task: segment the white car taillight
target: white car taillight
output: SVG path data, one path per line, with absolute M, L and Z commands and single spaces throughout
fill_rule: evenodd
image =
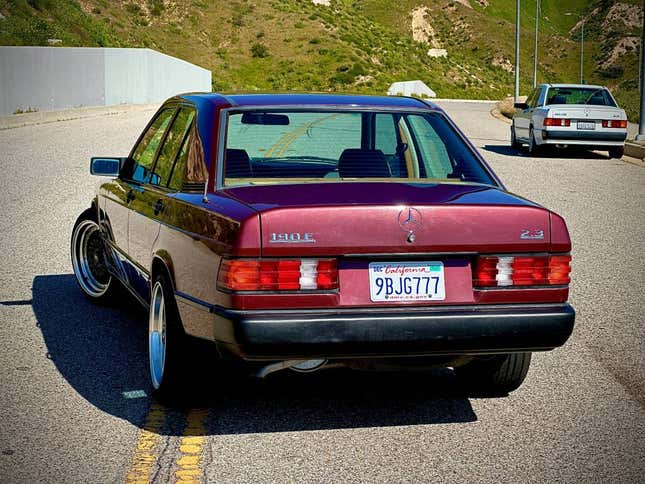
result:
M 224 259 L 221 264 L 218 279 L 218 287 L 234 291 L 288 291 L 311 290 L 333 290 L 338 288 L 338 276 L 337 261 L 333 259 Z
M 473 287 L 535 286 L 565 285 L 570 283 L 570 255 L 543 255 L 539 256 L 481 256 L 477 258 L 473 268 Z

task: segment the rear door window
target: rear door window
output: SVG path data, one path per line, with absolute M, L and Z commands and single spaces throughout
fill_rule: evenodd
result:
M 187 134 L 189 128 L 194 117 L 194 110 L 187 108 L 181 108 L 176 116 L 170 129 L 169 129 L 158 157 L 152 174 L 150 180 L 151 184 L 164 187 L 168 185 L 174 165 Z
M 157 152 L 164 135 L 175 113 L 175 107 L 162 110 L 145 132 L 136 146 L 130 159 L 124 167 L 123 174 L 123 178 L 140 183 L 145 183 L 148 181 L 155 158 Z

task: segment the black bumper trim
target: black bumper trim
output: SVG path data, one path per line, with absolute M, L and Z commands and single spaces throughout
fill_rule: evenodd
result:
M 573 331 L 575 310 L 568 304 L 530 305 L 460 306 L 424 308 L 367 309 L 360 312 L 353 310 L 328 310 L 238 311 L 217 307 L 212 308 L 215 318 L 215 334 L 233 335 L 234 341 L 220 339 L 229 350 L 249 360 L 325 357 L 331 358 L 348 357 L 432 355 L 445 355 L 512 352 L 549 350 L 564 344 Z
M 553 130 L 543 130 L 542 135 L 543 139 L 552 140 L 574 140 L 578 141 L 581 140 L 593 142 L 594 141 L 625 141 L 627 136 L 626 132 L 613 132 L 595 131 L 591 130 L 587 131 L 575 131 Z

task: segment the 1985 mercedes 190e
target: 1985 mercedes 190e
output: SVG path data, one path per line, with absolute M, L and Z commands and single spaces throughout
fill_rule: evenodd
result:
M 470 142 L 438 106 L 415 98 L 300 94 L 188 94 L 171 98 L 160 107 L 127 158 L 91 158 L 90 173 L 113 178 L 100 186 L 91 206 L 80 215 L 73 229 L 71 252 L 74 273 L 83 292 L 94 301 L 113 297 L 118 285 L 126 288 L 149 309 L 149 361 L 152 386 L 160 396 L 171 394 L 181 381 L 194 342 L 207 340 L 218 358 L 237 360 L 260 377 L 280 369 L 312 371 L 328 367 L 437 366 L 452 367 L 459 378 L 489 392 L 504 393 L 517 389 L 526 376 L 532 352 L 549 350 L 564 344 L 573 330 L 574 311 L 568 302 L 571 245 L 565 222 L 558 214 L 508 192 Z

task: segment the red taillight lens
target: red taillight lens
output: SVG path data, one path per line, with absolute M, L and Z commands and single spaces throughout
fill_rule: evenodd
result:
M 554 118 L 545 118 L 544 121 L 544 126 L 566 126 L 566 127 L 570 126 L 570 119 Z
M 602 122 L 602 126 L 606 128 L 608 127 L 611 128 L 627 128 L 627 120 L 603 120 Z
M 234 287 L 240 290 L 258 290 L 260 282 L 260 262 L 252 260 L 227 260 L 220 270 L 220 280 L 223 286 L 228 287 Z
M 303 259 L 287 260 L 241 260 L 227 259 L 222 261 L 218 278 L 218 287 L 235 291 L 287 291 L 310 290 L 332 290 L 338 288 L 338 273 L 336 260 Z
M 537 286 L 558 285 L 564 285 L 569 284 L 570 265 L 571 255 L 552 255 L 550 256 L 481 256 L 476 259 L 473 271 L 473 287 Z
M 497 284 L 496 278 L 497 274 L 497 269 L 498 257 L 478 257 L 475 264 L 473 274 L 473 282 L 475 286 L 485 287 L 496 286 Z
M 556 285 L 564 285 L 570 283 L 570 277 L 569 275 L 571 271 L 570 265 L 571 259 L 571 255 L 558 255 L 549 257 L 549 267 L 548 276 L 549 284 Z
M 338 277 L 337 260 L 319 260 L 317 266 L 316 284 L 318 289 L 333 289 L 338 287 Z
M 536 285 L 543 285 L 547 284 L 547 266 L 548 262 L 547 257 L 514 257 L 512 265 L 512 276 L 513 285 L 519 286 Z

